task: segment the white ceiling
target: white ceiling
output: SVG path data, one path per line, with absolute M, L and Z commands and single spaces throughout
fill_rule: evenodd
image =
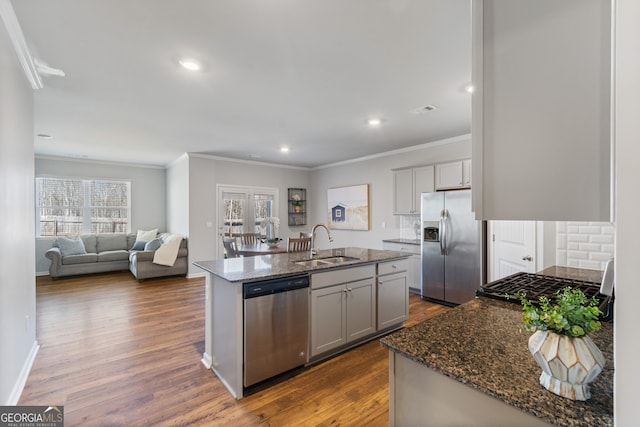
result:
M 13 0 L 13 7 L 33 53 L 51 66 L 65 71 L 66 77 L 44 77 L 44 88 L 35 92 L 35 132 L 53 135 L 52 141 L 35 137 L 35 154 L 164 165 L 187 152 L 308 167 L 328 164 L 470 133 L 471 96 L 464 90 L 471 78 L 470 0 L 36 0 Z M 181 56 L 194 57 L 204 63 L 204 71 L 189 72 L 176 65 Z M 409 111 L 432 103 L 440 108 L 418 116 Z M 369 128 L 364 121 L 375 115 L 386 120 L 377 128 Z M 288 154 L 279 153 L 282 145 L 292 148 Z

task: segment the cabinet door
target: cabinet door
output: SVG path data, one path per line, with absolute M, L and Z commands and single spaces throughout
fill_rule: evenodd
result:
M 421 193 L 431 192 L 435 192 L 434 177 L 434 166 L 430 165 L 414 169 L 414 212 L 419 213 L 421 205 Z
M 311 348 L 310 352 L 312 357 L 345 344 L 347 343 L 346 334 L 346 287 L 342 285 L 318 289 L 311 292 Z
M 478 87 L 472 98 L 472 145 L 474 177 L 474 209 L 477 219 L 491 220 L 610 221 L 611 193 L 611 150 L 611 0 L 606 0 L 486 0 L 473 4 L 473 81 Z
M 435 179 L 436 189 L 441 190 L 445 189 L 462 188 L 463 186 L 463 168 L 462 161 L 457 161 L 455 162 L 437 164 L 435 168 Z
M 401 323 L 408 318 L 408 299 L 407 278 L 405 272 L 386 276 L 380 276 L 378 279 L 378 320 L 377 325 L 379 330 Z
M 346 284 L 347 311 L 347 342 L 353 341 L 371 334 L 376 331 L 376 319 L 375 288 L 373 278 Z
M 410 214 L 414 213 L 414 208 L 413 173 L 412 169 L 394 171 L 394 214 Z
M 419 295 L 421 289 L 421 277 L 422 259 L 420 254 L 414 254 L 408 259 L 409 265 L 407 272 L 407 283 L 408 287 L 415 290 Z
M 470 172 L 472 171 L 471 166 L 471 159 L 467 159 L 463 160 L 463 186 L 466 188 L 470 188 L 472 179 L 471 178 L 472 173 Z

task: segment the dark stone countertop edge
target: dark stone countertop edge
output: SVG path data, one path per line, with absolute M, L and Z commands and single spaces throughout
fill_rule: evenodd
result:
M 395 238 L 394 238 L 390 239 L 384 239 L 381 241 L 391 243 L 408 244 L 420 246 L 422 242 L 418 239 Z

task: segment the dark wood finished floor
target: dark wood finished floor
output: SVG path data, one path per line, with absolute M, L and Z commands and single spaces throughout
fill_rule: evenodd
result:
M 238 401 L 234 400 L 212 371 L 206 369 L 200 361 L 204 346 L 204 279 L 169 278 L 138 283 L 128 272 L 87 276 L 52 281 L 47 277 L 37 278 L 37 338 L 41 347 L 20 400 L 19 405 L 64 405 L 65 426 L 225 425 L 230 426 L 383 426 L 388 424 L 388 354 L 376 340 L 300 372 L 295 376 Z M 410 299 L 410 318 L 408 325 L 444 312 L 446 307 L 422 301 L 413 294 Z

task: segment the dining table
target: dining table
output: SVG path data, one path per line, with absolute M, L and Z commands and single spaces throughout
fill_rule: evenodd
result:
M 276 254 L 283 253 L 287 253 L 287 247 L 286 242 L 281 242 L 276 246 L 270 246 L 265 243 L 257 242 L 256 244 L 244 245 L 237 245 L 237 254 L 244 256 L 254 256 Z

